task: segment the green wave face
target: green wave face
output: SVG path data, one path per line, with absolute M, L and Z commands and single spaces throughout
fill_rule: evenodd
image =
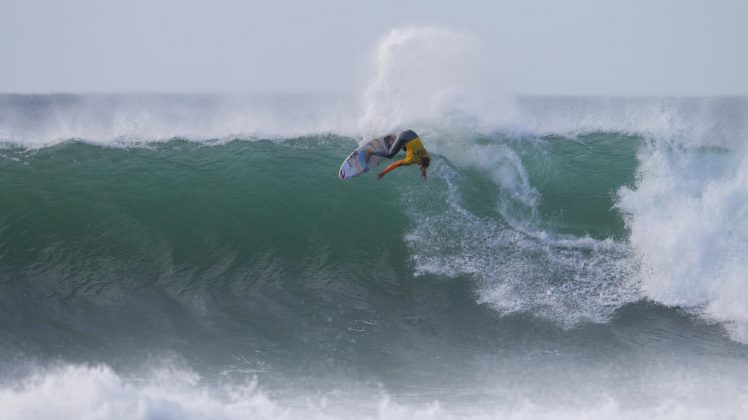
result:
M 178 140 L 142 147 L 114 148 L 71 142 L 38 150 L 6 149 L 0 163 L 4 181 L 0 184 L 0 264 L 4 305 L 17 308 L 14 316 L 28 320 L 9 327 L 24 338 L 14 345 L 35 347 L 34 338 L 23 332 L 29 325 L 55 322 L 76 326 L 65 334 L 101 335 L 115 341 L 128 334 L 145 349 L 160 345 L 151 337 L 201 333 L 203 327 L 227 341 L 278 340 L 278 325 L 293 329 L 317 320 L 327 324 L 328 314 L 363 311 L 362 319 L 383 317 L 379 311 L 392 305 L 408 308 L 414 282 L 420 282 L 416 259 L 428 250 L 408 238 L 420 225 L 436 233 L 435 243 L 470 237 L 470 230 L 438 233 L 442 227 L 433 218 L 451 212 L 450 184 L 457 185 L 460 205 L 471 215 L 482 218 L 502 232 L 510 228 L 504 217 L 567 234 L 590 234 L 597 237 L 625 235 L 620 216 L 612 209 L 612 191 L 633 177 L 633 141 L 603 135 L 567 142 L 548 139 L 533 143 L 500 140 L 518 149 L 533 184 L 542 198 L 533 210 L 501 191 L 484 170 L 451 165 L 448 157 L 438 157 L 426 184 L 415 169 L 403 167 L 380 182 L 372 175 L 349 181 L 337 180 L 335 169 L 355 143 L 349 139 L 331 137 L 276 141 L 237 141 L 211 146 Z M 357 317 L 348 313 L 339 322 L 353 322 Z M 474 306 L 474 298 L 466 295 L 464 305 Z M 244 339 L 232 335 L 240 325 Z M 598 160 L 607 153 L 609 162 Z M 170 328 L 181 324 L 180 333 Z
M 31 330 L 49 327 L 63 338 L 80 334 L 101 344 L 84 349 L 97 355 L 121 351 L 108 343 L 132 340 L 147 352 L 164 344 L 194 346 L 185 336 L 206 334 L 223 343 L 223 357 L 249 343 L 273 343 L 286 339 L 293 348 L 303 349 L 310 333 L 322 346 L 330 337 L 329 318 L 346 327 L 363 321 L 401 323 L 402 319 L 389 318 L 390 307 L 409 313 L 413 288 L 424 287 L 417 258 L 439 258 L 438 252 L 411 239 L 420 226 L 436 234 L 431 244 L 470 238 L 470 230 L 444 232 L 434 218 L 452 214 L 451 187 L 457 186 L 460 208 L 503 232 L 512 230 L 505 217 L 564 233 L 601 237 L 626 235 L 619 215 L 612 209 L 612 191 L 633 176 L 633 141 L 600 134 L 574 142 L 494 140 L 518 149 L 531 181 L 542 198 L 533 210 L 503 192 L 483 169 L 453 165 L 447 156 L 438 157 L 425 184 L 414 168 L 402 168 L 378 182 L 373 175 L 343 182 L 336 177 L 336 168 L 356 142 L 331 136 L 280 141 L 236 141 L 212 146 L 177 140 L 140 147 L 116 148 L 69 142 L 38 150 L 6 149 L 0 162 L 0 232 L 0 281 L 4 308 L 14 308 L 5 333 L 20 335 L 9 347 L 33 349 L 41 344 Z M 474 307 L 468 273 L 457 272 L 464 306 Z M 70 357 L 79 357 L 78 349 L 56 349 Z M 611 160 L 602 163 L 597 157 L 607 152 Z M 436 290 L 454 286 L 438 281 Z M 523 253 L 521 246 L 509 244 L 509 249 Z M 592 178 L 581 173 L 591 171 L 600 175 Z

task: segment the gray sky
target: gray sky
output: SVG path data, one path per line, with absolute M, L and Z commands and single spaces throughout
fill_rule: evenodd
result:
M 432 25 L 470 32 L 481 41 L 487 61 L 502 69 L 502 77 L 514 92 L 534 94 L 665 94 L 669 95 L 748 94 L 748 0 L 688 1 L 660 0 L 638 1 L 461 1 L 319 0 L 313 1 L 157 0 L 0 0 L 0 92 L 310 92 L 359 93 L 373 72 L 372 60 L 377 44 L 391 29 L 408 25 Z

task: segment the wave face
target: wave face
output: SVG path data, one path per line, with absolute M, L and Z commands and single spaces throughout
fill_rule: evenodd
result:
M 748 98 L 604 98 L 495 96 L 477 83 L 492 72 L 480 62 L 480 42 L 469 35 L 438 28 L 408 28 L 389 32 L 375 53 L 376 75 L 360 99 L 322 96 L 118 95 L 0 95 L 0 418 L 94 417 L 113 418 L 471 418 L 678 418 L 729 417 L 745 412 L 748 383 L 748 295 L 743 289 L 748 248 Z M 434 156 L 427 183 L 411 168 L 401 168 L 379 181 L 371 174 L 344 183 L 335 177 L 343 157 L 370 134 L 399 127 L 414 127 Z M 426 78 L 397 70 L 417 52 L 418 62 L 433 70 Z M 467 76 L 459 72 L 466 61 L 476 70 Z

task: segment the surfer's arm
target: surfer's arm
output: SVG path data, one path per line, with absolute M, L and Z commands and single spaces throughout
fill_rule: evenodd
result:
M 404 165 L 404 160 L 400 160 L 393 163 L 383 170 L 378 176 L 379 179 L 382 179 L 384 176 L 386 174 L 400 166 Z

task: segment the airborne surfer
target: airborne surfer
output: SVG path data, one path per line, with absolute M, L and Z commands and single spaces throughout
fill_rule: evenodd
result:
M 384 141 L 388 148 L 387 152 L 373 152 L 367 149 L 365 157 L 367 164 L 371 155 L 383 157 L 390 159 L 394 157 L 400 150 L 405 150 L 406 157 L 391 164 L 378 174 L 378 179 L 382 179 L 384 175 L 401 166 L 408 166 L 414 164 L 418 164 L 421 170 L 422 177 L 426 180 L 427 172 L 430 162 L 430 156 L 418 135 L 412 130 L 406 130 L 398 133 L 392 133 L 384 136 Z

